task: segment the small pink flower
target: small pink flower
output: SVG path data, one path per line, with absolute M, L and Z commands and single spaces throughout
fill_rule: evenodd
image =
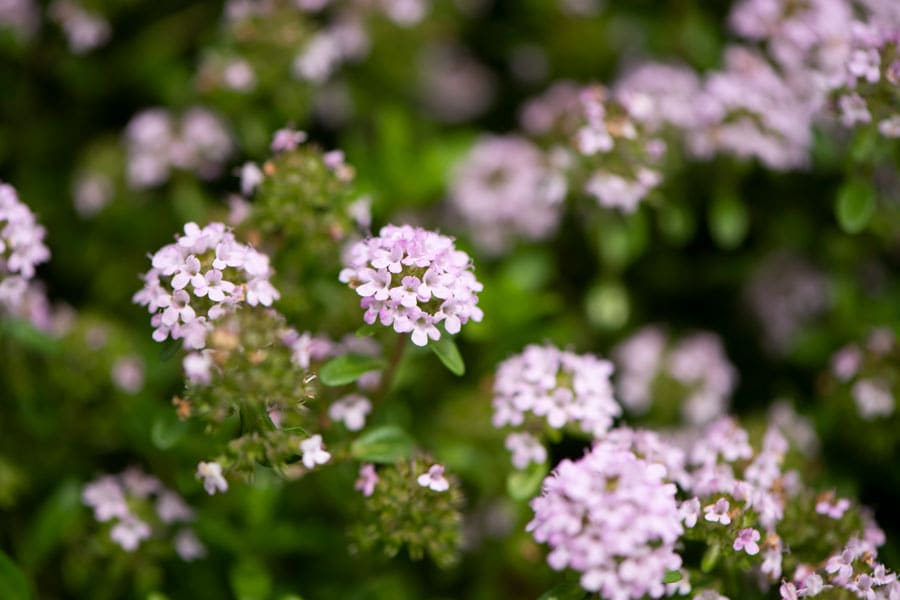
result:
M 222 473 L 222 467 L 216 462 L 199 462 L 196 475 L 196 479 L 203 479 L 204 488 L 210 496 L 218 492 L 226 492 L 228 489 L 228 484 Z
M 815 509 L 818 514 L 824 515 L 834 519 L 840 519 L 850 506 L 850 502 L 847 498 L 834 499 L 832 494 L 826 494 L 818 500 Z
M 724 498 L 720 498 L 715 504 L 709 505 L 705 508 L 704 518 L 708 521 L 721 523 L 723 525 L 728 525 L 732 522 L 729 513 L 730 506 L 728 500 Z
M 311 469 L 318 465 L 327 463 L 331 458 L 331 454 L 324 449 L 324 445 L 320 434 L 316 434 L 305 440 L 300 443 L 300 449 L 302 453 L 302 462 L 307 469 Z
M 436 492 L 442 492 L 449 489 L 449 483 L 444 476 L 444 466 L 437 464 L 431 466 L 427 472 L 420 475 L 417 479 L 418 484 L 423 487 L 426 487 Z
M 359 477 L 354 485 L 354 489 L 361 491 L 365 497 L 370 497 L 373 493 L 379 479 L 373 464 L 363 464 L 359 471 Z
M 753 556 L 759 553 L 760 548 L 757 542 L 760 540 L 760 533 L 756 529 L 750 528 L 745 528 L 740 531 L 733 544 L 733 549 L 736 551 L 744 550 L 749 555 Z

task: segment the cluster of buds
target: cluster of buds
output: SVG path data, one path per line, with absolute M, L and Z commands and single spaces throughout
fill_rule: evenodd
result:
M 391 558 L 405 548 L 411 559 L 418 560 L 427 555 L 438 565 L 446 567 L 456 563 L 461 543 L 462 519 L 461 515 L 462 497 L 459 483 L 455 477 L 445 475 L 443 465 L 434 464 L 427 456 L 418 456 L 376 469 L 373 464 L 363 465 L 356 485 L 363 495 L 363 516 L 351 532 L 355 545 L 364 550 L 378 549 Z

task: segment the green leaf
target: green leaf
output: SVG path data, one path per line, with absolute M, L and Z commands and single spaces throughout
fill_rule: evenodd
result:
M 0 549 L 0 598 L 7 600 L 26 600 L 32 597 L 29 582 L 17 565 Z
M 585 310 L 589 321 L 597 327 L 612 330 L 617 329 L 625 325 L 630 315 L 630 302 L 626 288 L 621 283 L 614 281 L 597 283 L 590 288 L 585 297 Z
M 357 338 L 358 337 L 363 338 L 373 336 L 377 332 L 378 328 L 375 324 L 365 324 L 356 330 L 355 334 Z
M 59 341 L 45 333 L 37 329 L 27 321 L 16 319 L 5 319 L 0 322 L 0 339 L 7 337 L 26 348 L 38 352 L 46 354 L 54 354 L 60 350 L 60 345 Z
M 452 337 L 444 333 L 440 339 L 434 342 L 430 342 L 428 346 L 447 368 L 452 373 L 458 376 L 464 375 L 465 371 L 465 365 L 461 355 Z
M 727 249 L 733 249 L 740 245 L 746 236 L 749 224 L 749 216 L 745 204 L 733 194 L 729 193 L 717 196 L 709 207 L 708 220 L 711 235 L 720 247 Z
M 565 582 L 555 587 L 541 595 L 538 600 L 583 600 L 587 595 L 586 591 L 576 582 Z
M 511 473 L 507 479 L 507 490 L 510 496 L 517 501 L 522 501 L 530 499 L 534 497 L 539 493 L 541 484 L 547 473 L 547 464 L 540 464 L 532 463 L 523 470 L 518 470 Z
M 715 543 L 709 547 L 705 553 L 701 561 L 701 570 L 705 573 L 709 573 L 715 566 L 718 561 L 721 550 L 719 543 Z
M 413 449 L 413 440 L 408 434 L 397 426 L 389 425 L 380 427 L 367 432 L 355 440 L 351 446 L 351 455 L 361 461 L 377 463 L 393 463 L 409 457 Z
M 375 357 L 352 354 L 346 354 L 335 358 L 323 365 L 319 371 L 319 379 L 325 386 L 340 386 L 354 382 L 363 374 L 383 368 L 383 361 Z
M 665 573 L 663 583 L 668 584 L 677 582 L 682 579 L 682 573 L 677 570 L 670 570 Z
M 186 432 L 188 427 L 187 422 L 178 418 L 174 411 L 169 410 L 154 421 L 151 431 L 151 440 L 155 447 L 161 450 L 167 450 L 172 448 L 179 442 Z
M 73 479 L 60 484 L 49 498 L 41 506 L 31 524 L 28 535 L 24 538 L 20 553 L 20 560 L 23 566 L 32 570 L 43 562 L 71 531 L 84 513 L 81 498 L 81 485 Z
M 875 212 L 876 197 L 874 189 L 870 183 L 860 179 L 851 179 L 844 184 L 838 192 L 835 209 L 838 222 L 844 231 L 851 234 L 859 233 L 869 224 Z
M 272 581 L 270 575 L 259 561 L 251 559 L 242 559 L 230 572 L 230 583 L 235 596 L 239 600 L 264 600 L 270 596 L 272 589 Z
M 680 246 L 685 244 L 693 238 L 696 227 L 694 215 L 686 205 L 675 201 L 667 201 L 660 206 L 657 212 L 657 220 L 660 231 L 665 239 L 673 245 Z
M 163 362 L 167 361 L 173 357 L 177 353 L 181 346 L 181 343 L 175 339 L 168 339 L 163 345 L 159 353 L 159 360 Z

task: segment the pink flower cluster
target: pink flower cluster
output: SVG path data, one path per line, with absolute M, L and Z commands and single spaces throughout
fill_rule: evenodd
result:
M 562 204 L 566 193 L 566 181 L 560 170 L 552 167 L 544 153 L 527 139 L 517 136 L 491 136 L 480 139 L 458 166 L 454 175 L 450 195 L 453 206 L 471 229 L 476 242 L 488 251 L 498 252 L 508 247 L 512 239 L 519 237 L 529 240 L 541 240 L 556 231 L 561 215 Z
M 664 332 L 656 326 L 647 326 L 634 334 L 616 347 L 612 352 L 618 371 L 616 382 L 618 396 L 626 409 L 636 414 L 647 413 L 653 402 L 654 386 L 660 377 L 673 379 L 682 385 L 685 391 L 681 401 L 681 412 L 686 422 L 696 425 L 706 423 L 725 413 L 730 395 L 737 382 L 737 372 L 728 360 L 718 336 L 706 332 L 696 333 L 678 340 L 674 345 L 670 345 Z
M 817 79 L 810 80 L 811 88 L 806 93 L 814 93 L 816 85 L 820 91 L 825 80 L 837 70 L 846 55 L 848 26 L 854 19 L 853 5 L 846 0 L 812 0 L 800 3 L 793 3 L 788 0 L 741 0 L 733 6 L 729 19 L 732 28 L 741 37 L 754 42 L 763 43 L 766 51 L 782 70 L 790 74 L 792 78 L 803 77 L 805 73 L 816 73 L 822 75 Z
M 716 498 L 723 494 L 729 495 L 737 501 L 742 502 L 746 510 L 751 508 L 756 512 L 760 525 L 767 531 L 773 532 L 777 524 L 783 517 L 786 484 L 781 469 L 789 444 L 777 428 L 770 427 L 765 434 L 761 449 L 756 453 L 750 445 L 747 433 L 730 418 L 723 418 L 706 427 L 689 453 L 690 492 L 700 497 Z M 740 461 L 748 461 L 742 471 L 737 471 L 735 465 Z
M 888 600 L 900 597 L 900 583 L 896 573 L 891 571 L 882 563 L 877 560 L 877 548 L 884 543 L 884 534 L 874 523 L 868 522 L 862 536 L 853 538 L 838 552 L 827 559 L 824 564 L 824 568 L 806 564 L 799 565 L 790 581 L 783 581 L 779 589 L 782 600 L 795 600 L 802 597 L 815 597 L 830 589 L 847 590 L 857 597 L 869 600 Z
M 634 212 L 642 199 L 661 182 L 661 174 L 651 167 L 651 163 L 660 158 L 665 151 L 665 146 L 660 140 L 649 138 L 642 130 L 642 125 L 633 119 L 631 115 L 616 105 L 606 90 L 598 86 L 590 86 L 580 91 L 579 96 L 581 122 L 574 135 L 574 143 L 580 154 L 587 157 L 617 153 L 629 158 L 623 161 L 617 170 L 609 169 L 613 161 L 604 158 L 585 184 L 585 191 L 596 198 L 601 206 L 608 208 L 617 208 L 625 212 Z
M 0 308 L 18 314 L 25 300 L 29 282 L 35 276 L 35 266 L 49 259 L 50 253 L 44 243 L 45 229 L 37 223 L 34 215 L 25 204 L 20 201 L 14 188 L 0 181 Z
M 75 54 L 83 54 L 103 45 L 110 39 L 111 29 L 109 22 L 99 13 L 88 11 L 78 2 L 74 0 L 55 0 L 50 6 L 48 12 L 49 16 L 60 25 L 66 36 L 70 50 Z
M 804 167 L 808 162 L 808 154 L 812 139 L 811 126 L 814 113 L 808 102 L 793 91 L 784 78 L 762 55 L 742 46 L 732 46 L 726 52 L 724 69 L 707 75 L 698 105 L 701 127 L 694 132 L 687 131 L 689 146 L 695 155 L 707 157 L 717 153 L 727 153 L 743 158 L 756 158 L 769 168 L 775 170 L 788 170 Z
M 204 556 L 207 551 L 191 530 L 183 525 L 194 520 L 194 512 L 178 494 L 166 488 L 157 478 L 147 475 L 137 468 L 130 468 L 117 475 L 104 475 L 84 487 L 82 495 L 83 503 L 93 509 L 96 520 L 103 523 L 111 522 L 110 538 L 127 552 L 134 552 L 143 541 L 153 536 L 159 536 L 166 527 L 182 527 L 174 536 L 175 550 L 183 560 L 190 561 Z M 140 514 L 151 515 L 154 522 L 150 523 L 138 517 L 135 507 L 152 504 L 153 508 Z
M 621 408 L 614 399 L 611 378 L 614 366 L 610 362 L 591 355 L 579 355 L 548 345 L 528 345 L 521 354 L 508 358 L 498 366 L 494 384 L 493 423 L 495 427 L 511 426 L 516 427 L 523 425 L 529 413 L 543 420 L 551 427 L 559 429 L 570 423 L 575 424 L 583 431 L 595 437 L 600 437 L 612 427 L 614 418 L 621 414 Z
M 875 122 L 881 135 L 888 138 L 900 138 L 900 109 L 896 106 L 900 95 L 900 22 L 892 27 L 867 26 L 857 23 L 853 30 L 854 34 L 850 51 L 836 84 L 837 105 L 841 121 L 847 127 Z
M 4 0 L 0 5 L 0 30 L 11 29 L 16 36 L 23 39 L 29 39 L 35 32 L 39 26 L 40 20 L 40 14 L 39 5 L 33 0 Z
M 878 328 L 870 333 L 864 346 L 849 344 L 836 352 L 832 358 L 831 365 L 832 373 L 838 381 L 848 386 L 860 417 L 866 420 L 872 420 L 889 416 L 894 413 L 896 403 L 892 384 L 893 376 L 893 361 L 896 354 L 896 342 L 893 333 L 887 328 Z
M 378 321 L 385 326 L 392 326 L 397 333 L 411 333 L 412 342 L 421 347 L 442 336 L 436 325 L 441 324 L 447 333 L 455 335 L 468 320 L 480 321 L 484 315 L 477 304 L 482 285 L 475 277 L 470 257 L 464 252 L 456 249 L 453 239 L 421 228 L 389 225 L 381 229 L 379 236 L 357 242 L 350 248 L 345 258 L 345 267 L 340 274 L 340 281 L 349 284 L 361 298 L 361 307 L 365 310 L 364 319 L 369 325 Z
M 681 568 L 682 559 L 675 551 L 675 544 L 683 532 L 682 521 L 676 497 L 676 486 L 668 481 L 669 472 L 664 464 L 642 456 L 635 446 L 636 436 L 653 435 L 648 433 L 636 433 L 628 429 L 617 429 L 596 443 L 591 451 L 578 461 L 563 460 L 543 484 L 542 494 L 530 502 L 535 515 L 527 527 L 537 541 L 551 546 L 548 562 L 555 570 L 571 568 L 581 573 L 580 583 L 585 590 L 599 593 L 606 598 L 640 598 L 646 595 L 657 598 L 667 593 L 664 578 L 667 572 Z
M 760 327 L 763 344 L 773 353 L 782 354 L 789 350 L 794 338 L 804 327 L 827 309 L 831 302 L 830 282 L 823 272 L 805 260 L 789 254 L 776 254 L 765 259 L 751 277 L 744 291 L 745 301 Z
M 269 281 L 272 271 L 267 256 L 236 240 L 232 232 L 223 223 L 213 223 L 201 228 L 193 222 L 184 226 L 184 235 L 177 237 L 175 243 L 164 246 L 151 257 L 152 267 L 143 277 L 144 287 L 134 295 L 133 301 L 148 308 L 154 330 L 152 339 L 161 342 L 169 338 L 182 340 L 185 348 L 198 351 L 206 347 L 206 338 L 211 322 L 234 310 L 241 304 L 253 306 L 270 306 L 280 296 Z M 208 362 L 208 358 L 200 354 L 191 354 L 185 360 L 195 362 Z
M 601 206 L 628 212 L 636 211 L 638 205 L 661 181 L 661 175 L 654 166 L 665 155 L 666 143 L 651 134 L 617 98 L 598 84 L 580 88 L 568 82 L 562 82 L 550 88 L 541 96 L 531 101 L 524 107 L 521 118 L 525 129 L 537 136 L 562 136 L 562 140 L 555 140 L 556 162 L 560 163 L 569 176 L 580 176 L 582 171 L 588 172 L 583 188 L 586 193 L 595 197 Z M 560 142 L 577 149 L 575 155 L 566 155 Z
M 134 116 L 128 124 L 124 133 L 128 156 L 127 175 L 129 184 L 136 189 L 151 188 L 162 184 L 168 180 L 172 169 L 189 170 L 204 178 L 209 179 L 220 175 L 223 165 L 233 150 L 233 143 L 230 135 L 222 121 L 210 111 L 202 108 L 191 108 L 178 120 L 167 111 L 159 108 L 146 110 Z
M 423 0 L 380 0 L 376 2 L 333 2 L 329 0 L 299 0 L 295 3 L 301 11 L 309 13 L 321 13 L 330 4 L 341 5 L 338 10 L 323 14 L 329 15 L 326 21 L 321 24 L 315 34 L 309 37 L 305 45 L 295 58 L 293 65 L 294 74 L 298 79 L 316 84 L 326 83 L 343 64 L 363 59 L 368 55 L 371 44 L 370 35 L 363 25 L 369 11 L 382 14 L 396 24 L 403 27 L 415 25 L 425 17 L 428 11 L 428 4 Z
M 616 98 L 626 109 L 633 118 L 641 123 L 651 132 L 659 132 L 668 127 L 678 131 L 687 131 L 699 125 L 699 115 L 695 104 L 701 90 L 701 78 L 689 67 L 659 63 L 645 63 L 629 71 L 615 83 L 614 93 Z

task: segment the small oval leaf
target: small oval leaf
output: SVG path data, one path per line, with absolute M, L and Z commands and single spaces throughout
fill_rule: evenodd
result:
M 677 582 L 682 579 L 682 573 L 677 570 L 670 570 L 665 573 L 663 580 L 663 584 L 669 584 Z
M 447 368 L 452 373 L 458 376 L 464 375 L 465 371 L 465 365 L 461 355 L 452 337 L 445 334 L 438 340 L 427 345 Z
M 391 425 L 379 427 L 365 433 L 354 441 L 351 446 L 351 453 L 353 457 L 364 462 L 383 463 L 394 463 L 409 457 L 413 449 L 413 440 L 407 433 L 398 427 Z
M 383 368 L 383 361 L 376 357 L 352 354 L 346 354 L 335 358 L 323 365 L 319 371 L 319 379 L 323 385 L 330 386 L 346 385 L 355 381 L 363 374 Z
M 838 192 L 835 210 L 838 222 L 844 231 L 851 234 L 859 233 L 868 225 L 875 213 L 875 191 L 870 183 L 859 179 L 852 179 L 844 184 Z
M 547 473 L 547 465 L 532 463 L 523 470 L 518 470 L 510 474 L 507 479 L 507 490 L 511 498 L 517 501 L 522 501 L 530 499 L 534 497 L 539 493 L 541 485 Z
M 151 440 L 155 447 L 161 450 L 168 450 L 172 448 L 180 441 L 187 431 L 188 426 L 186 421 L 180 420 L 173 411 L 167 411 L 165 414 L 161 415 L 155 420 L 151 429 Z
M 746 205 L 733 194 L 723 194 L 714 199 L 709 209 L 708 216 L 708 221 L 711 235 L 720 247 L 727 249 L 733 249 L 740 245 L 745 238 L 748 231 L 749 217 Z

